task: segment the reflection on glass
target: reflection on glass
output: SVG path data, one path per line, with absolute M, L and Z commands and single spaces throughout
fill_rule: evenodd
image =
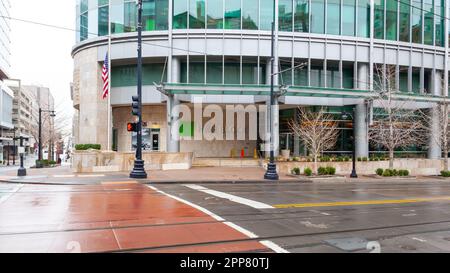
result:
M 294 31 L 299 32 L 309 32 L 309 1 L 307 0 L 294 0 L 294 8 L 295 12 L 294 19 Z
M 184 0 L 174 0 L 173 3 L 173 28 L 176 29 L 186 29 L 187 27 L 188 6 L 188 2 Z
M 147 31 L 158 30 L 168 30 L 168 0 L 144 0 L 143 5 L 143 29 Z
M 397 14 L 398 0 L 386 0 L 386 39 L 389 40 L 397 40 Z
M 399 25 L 399 39 L 400 41 L 409 42 L 410 40 L 410 7 L 409 0 L 402 0 L 402 2 L 400 2 Z
M 412 16 L 411 20 L 412 24 L 411 29 L 412 27 L 412 42 L 415 43 L 422 43 L 422 16 L 421 7 L 422 5 L 421 0 L 411 0 L 412 2 Z
M 247 1 L 243 1 L 242 6 L 243 4 L 242 19 L 242 28 L 245 29 L 258 29 L 258 24 L 259 26 L 258 19 L 259 12 L 258 5 L 259 5 L 258 0 L 245 0 Z
M 384 0 L 374 0 L 374 38 L 380 39 L 384 39 Z
M 124 31 L 127 32 L 135 32 L 137 29 L 137 7 L 135 2 L 126 2 L 124 8 Z
M 227 0 L 225 3 L 225 29 L 241 29 L 241 1 L 239 0 Z
M 189 28 L 192 29 L 204 29 L 205 27 L 205 1 L 203 0 L 190 0 L 189 3 L 189 11 L 190 9 L 189 16 Z
M 124 31 L 124 13 L 125 15 L 124 9 L 124 5 L 122 2 L 121 4 L 116 1 L 112 1 L 111 12 L 111 31 L 113 34 L 118 33 L 123 33 Z
M 208 0 L 207 5 L 208 12 L 207 13 L 207 28 L 210 29 L 223 29 L 223 0 Z
M 357 35 L 360 37 L 364 37 L 368 38 L 370 33 L 369 28 L 370 30 L 370 0 L 358 0 L 358 10 Z
M 279 0 L 279 30 L 282 31 L 292 31 L 292 14 L 293 16 L 292 9 L 292 1 L 290 0 Z
M 260 0 L 260 29 L 263 30 L 271 30 L 272 28 L 273 17 L 274 13 L 273 9 L 274 5 L 274 1 L 272 0 Z
M 435 11 L 434 9 L 435 17 L 435 45 L 438 46 L 444 46 L 443 42 L 444 40 L 444 28 L 445 24 L 444 21 L 445 19 L 443 18 L 445 14 L 444 10 L 445 4 L 445 0 L 435 0 Z
M 325 11 L 325 7 L 324 0 L 311 0 L 311 32 L 323 34 L 325 30 L 324 29 L 325 23 L 324 25 Z
M 328 0 L 327 3 L 327 34 L 332 34 L 339 35 L 340 33 L 340 0 Z
M 107 6 L 103 6 L 98 9 L 98 32 L 99 36 L 103 36 L 108 35 L 108 31 L 109 11 L 109 7 Z
M 433 45 L 434 27 L 434 13 L 433 15 L 434 9 L 433 4 L 433 0 L 423 0 L 424 23 L 424 43 L 429 45 Z

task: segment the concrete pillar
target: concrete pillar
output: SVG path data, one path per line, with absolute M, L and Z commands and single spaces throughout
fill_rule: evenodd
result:
M 431 121 L 430 126 L 431 126 L 430 130 L 430 134 L 428 142 L 429 143 L 428 156 L 429 159 L 437 159 L 441 158 L 442 151 L 438 142 L 440 131 L 440 120 L 439 115 L 437 109 L 438 105 L 437 105 L 430 109 Z M 442 75 L 441 71 L 436 71 L 433 75 L 433 95 L 442 95 Z
M 176 96 L 168 96 L 166 105 L 167 117 L 167 139 L 166 143 L 167 147 L 167 152 L 180 152 L 180 143 L 179 128 L 173 128 L 174 121 L 178 116 L 178 112 L 175 107 L 179 105 L 180 103 Z M 170 79 L 171 83 L 180 83 L 180 74 L 181 70 L 180 61 L 178 58 L 174 57 L 173 56 L 171 64 Z
M 368 130 L 367 104 L 363 103 L 361 104 L 357 104 L 355 108 L 354 124 L 355 142 L 355 147 L 356 157 L 369 157 Z M 369 86 L 369 64 L 359 63 L 358 66 L 358 89 L 363 90 L 368 90 Z

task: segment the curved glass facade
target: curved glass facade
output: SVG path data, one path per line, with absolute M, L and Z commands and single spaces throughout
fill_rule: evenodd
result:
M 173 12 L 169 12 L 169 0 L 143 0 L 143 12 L 144 30 L 148 31 L 157 30 L 167 30 L 169 23 L 169 15 L 172 14 L 173 29 L 226 29 L 249 30 L 270 30 L 273 16 L 273 0 L 173 0 Z M 278 16 L 279 30 L 285 32 L 301 32 L 370 38 L 371 13 L 370 0 L 278 0 L 279 12 Z M 444 46 L 444 30 L 445 0 L 373 0 L 373 38 L 440 46 Z M 136 31 L 137 25 L 137 13 L 135 0 L 77 0 L 77 42 L 95 37 L 107 35 L 109 12 L 111 12 L 111 27 L 112 33 L 123 33 Z M 112 5 L 110 11 L 108 5 L 109 1 Z

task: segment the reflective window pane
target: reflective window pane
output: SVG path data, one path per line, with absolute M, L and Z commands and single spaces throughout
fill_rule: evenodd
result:
M 205 28 L 205 1 L 203 0 L 190 0 L 189 3 L 189 11 L 190 9 L 189 16 L 189 28 L 192 29 L 201 29 Z
M 358 12 L 357 19 L 358 17 L 357 28 L 357 36 L 361 37 L 365 37 L 368 38 L 370 34 L 370 30 L 369 32 L 370 26 L 370 0 L 358 0 Z
M 173 0 L 173 29 L 185 29 L 187 28 L 188 8 L 188 2 L 184 0 Z
M 223 29 L 223 1 L 225 0 L 208 0 L 207 5 L 207 10 L 208 8 L 207 15 L 207 28 L 212 29 Z
M 109 11 L 109 7 L 107 6 L 103 6 L 98 9 L 98 32 L 99 36 L 103 36 L 108 35 L 108 29 Z
M 137 31 L 137 7 L 135 2 L 133 1 L 134 2 L 129 2 L 125 3 L 124 10 L 124 31 L 127 32 L 133 32 Z
M 260 29 L 263 30 L 270 30 L 272 29 L 272 25 L 274 12 L 273 13 L 274 1 L 272 0 L 260 0 Z
M 397 18 L 398 0 L 386 0 L 386 39 L 389 40 L 397 40 Z
M 125 10 L 123 0 L 122 1 L 118 0 L 115 0 L 111 1 L 111 31 L 113 34 L 118 33 L 123 33 L 124 31 L 124 19 L 125 21 L 124 14 L 125 16 L 124 8 Z
M 434 27 L 434 16 L 433 12 L 434 12 L 433 0 L 425 0 L 423 1 L 424 17 L 424 43 L 429 45 L 433 45 Z
M 412 2 L 412 16 L 411 20 L 412 24 L 411 29 L 412 27 L 412 42 L 415 43 L 422 43 L 422 17 L 421 7 L 422 5 L 421 0 L 411 0 Z
M 324 28 L 325 24 L 324 25 L 325 11 L 325 5 L 324 0 L 311 0 L 311 32 L 323 34 L 325 30 Z
M 384 0 L 374 0 L 374 38 L 380 39 L 384 39 Z
M 355 35 L 355 26 L 356 28 L 355 21 L 355 12 L 356 14 L 355 0 L 343 0 L 342 22 L 342 35 L 353 36 Z
M 258 23 L 259 10 L 258 12 L 259 1 L 257 0 L 245 0 L 247 1 L 243 1 L 242 6 L 243 4 L 242 19 L 242 28 L 245 29 L 258 29 L 259 21 Z
M 309 1 L 307 0 L 294 0 L 294 11 L 295 9 L 294 18 L 294 31 L 299 32 L 309 32 Z
M 444 46 L 444 38 L 443 38 L 445 19 L 443 18 L 445 14 L 444 10 L 445 4 L 445 0 L 435 0 L 435 28 L 435 45 L 438 46 Z
M 158 30 L 168 30 L 168 0 L 143 0 L 143 29 L 147 31 Z
M 88 37 L 88 12 L 84 12 L 86 13 L 80 15 L 80 41 L 83 41 L 87 39 Z
M 339 35 L 340 33 L 340 15 L 341 1 L 339 0 L 327 0 L 327 34 L 332 34 Z
M 241 1 L 239 0 L 227 0 L 225 3 L 225 29 L 241 29 Z
M 282 31 L 292 31 L 292 14 L 293 16 L 292 7 L 292 0 L 279 0 L 279 30 Z
M 400 41 L 409 42 L 410 40 L 410 7 L 409 0 L 404 0 L 400 3 L 399 24 L 399 39 Z

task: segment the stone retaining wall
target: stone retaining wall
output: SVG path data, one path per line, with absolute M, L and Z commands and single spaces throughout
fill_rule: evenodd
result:
M 80 173 L 107 172 L 112 172 L 131 171 L 134 163 L 135 153 L 133 152 L 120 152 L 106 151 L 91 150 L 87 151 L 75 151 L 72 155 L 72 166 L 73 172 Z M 189 152 L 174 153 L 158 152 L 143 152 L 143 159 L 145 162 L 145 170 L 164 170 L 185 169 L 189 169 L 192 167 L 193 157 L 193 153 Z

